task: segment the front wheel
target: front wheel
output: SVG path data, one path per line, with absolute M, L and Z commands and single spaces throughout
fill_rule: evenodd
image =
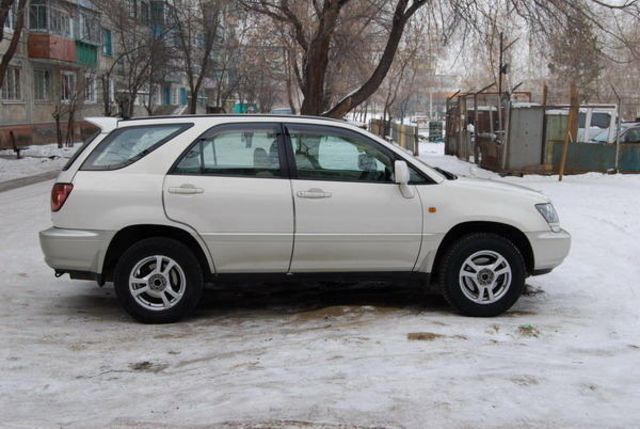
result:
M 451 246 L 445 254 L 441 268 L 441 287 L 446 300 L 457 310 L 464 315 L 480 317 L 489 317 L 498 315 L 509 309 L 517 300 L 524 290 L 526 273 L 525 263 L 521 253 L 513 243 L 504 237 L 494 234 L 478 233 L 466 236 L 460 239 Z
M 148 238 L 140 241 L 131 246 L 119 259 L 114 274 L 114 284 L 117 297 L 126 312 L 137 320 L 146 323 L 169 323 L 174 322 L 188 315 L 197 305 L 201 297 L 203 286 L 202 268 L 191 250 L 181 242 L 165 238 Z

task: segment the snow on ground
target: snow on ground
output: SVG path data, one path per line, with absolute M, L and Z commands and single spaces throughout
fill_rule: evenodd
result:
M 82 143 L 77 143 L 72 147 L 57 148 L 57 144 L 41 145 L 33 145 L 21 151 L 22 159 L 16 159 L 14 151 L 10 149 L 0 150 L 0 182 L 4 181 L 33 175 L 51 171 L 61 170 L 67 161 L 80 146 Z
M 640 239 L 640 175 L 588 175 L 565 178 L 532 176 L 504 179 L 539 189 L 551 196 L 558 208 L 563 226 L 573 234 L 573 248 L 566 262 L 551 274 L 528 279 L 530 290 L 507 315 L 489 319 L 464 318 L 453 313 L 439 297 L 424 297 L 419 289 L 405 285 L 350 284 L 259 284 L 219 286 L 209 292 L 194 318 L 174 325 L 148 326 L 135 323 L 119 309 L 111 287 L 98 288 L 90 282 L 55 279 L 42 260 L 36 232 L 49 226 L 48 197 L 51 181 L 0 194 L 0 324 L 0 426 L 12 428 L 121 428 L 306 428 L 435 427 L 470 428 L 557 427 L 569 428 L 640 427 L 640 292 L 638 288 Z M 471 172 L 502 180 L 457 160 L 423 151 L 428 162 L 458 172 Z

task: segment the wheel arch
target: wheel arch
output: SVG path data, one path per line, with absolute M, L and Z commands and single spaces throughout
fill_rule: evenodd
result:
M 518 249 L 521 253 L 525 261 L 526 269 L 527 273 L 531 274 L 534 270 L 535 264 L 535 260 L 532 247 L 526 235 L 519 229 L 511 225 L 497 222 L 485 221 L 471 221 L 458 224 L 451 228 L 443 238 L 439 245 L 431 267 L 431 274 L 432 278 L 436 279 L 444 256 L 448 248 L 459 239 L 464 236 L 475 233 L 492 233 L 503 237 L 511 241 Z
M 215 271 L 211 260 L 208 256 L 208 251 L 204 245 L 190 232 L 175 226 L 150 224 L 137 224 L 128 226 L 118 231 L 111 240 L 107 249 L 102 267 L 101 274 L 105 281 L 112 281 L 114 269 L 120 255 L 133 244 L 143 239 L 155 237 L 161 237 L 174 239 L 186 245 L 194 254 L 198 260 L 202 268 L 205 278 Z

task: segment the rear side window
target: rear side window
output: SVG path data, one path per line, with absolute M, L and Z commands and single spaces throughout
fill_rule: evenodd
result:
M 229 129 L 215 127 L 204 135 L 182 155 L 172 172 L 174 174 L 211 175 L 254 177 L 279 177 L 283 176 L 280 159 L 280 151 L 278 137 L 280 128 L 278 124 L 257 124 L 244 127 L 234 126 Z
M 122 168 L 135 162 L 173 138 L 193 125 L 191 124 L 165 124 L 161 125 L 133 126 L 116 129 L 100 143 L 87 158 L 82 166 L 81 170 L 110 170 Z
M 62 169 L 64 171 L 68 170 L 89 145 L 100 135 L 101 131 L 97 129 L 97 131 L 88 137 L 76 151 L 67 162 Z

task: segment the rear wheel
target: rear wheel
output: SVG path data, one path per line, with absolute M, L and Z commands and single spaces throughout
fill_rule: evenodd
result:
M 498 315 L 509 309 L 517 300 L 524 290 L 525 285 L 526 269 L 523 257 L 515 245 L 507 239 L 496 234 L 478 233 L 463 237 L 451 246 L 444 257 L 440 275 L 442 292 L 449 303 L 462 314 L 470 316 L 489 317 Z
M 193 311 L 200 299 L 203 287 L 203 276 L 200 264 L 189 248 L 179 241 L 165 238 L 148 238 L 140 241 L 130 247 L 119 259 L 114 274 L 114 282 L 117 298 L 126 311 L 137 320 L 146 323 L 171 323 L 183 318 Z

